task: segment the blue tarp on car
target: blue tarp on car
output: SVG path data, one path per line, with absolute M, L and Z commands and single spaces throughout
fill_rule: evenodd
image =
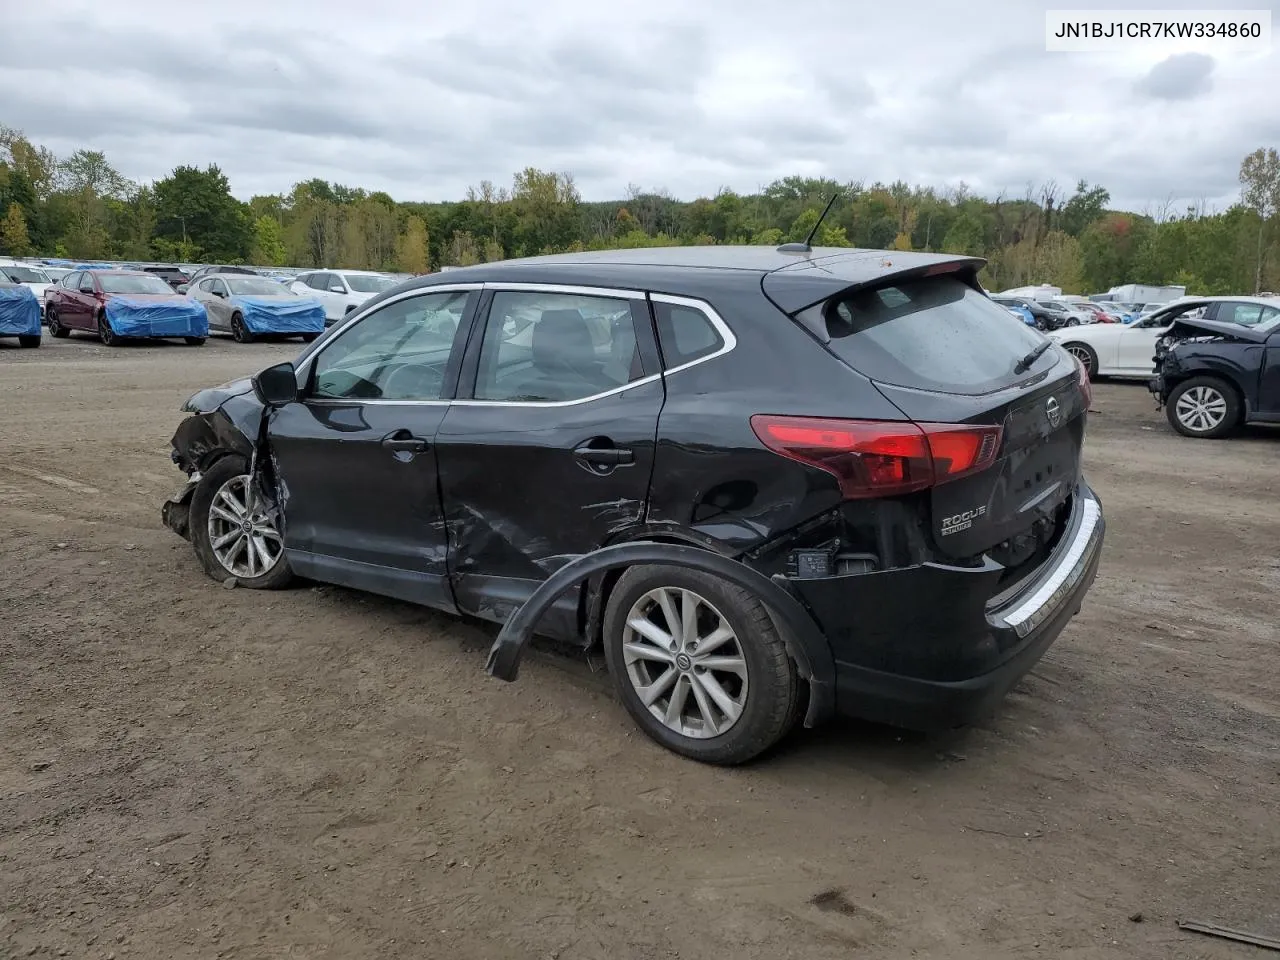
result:
M 41 332 L 41 314 L 39 301 L 32 290 L 27 286 L 0 287 L 0 335 L 9 336 L 39 336 Z
M 183 297 L 155 298 L 113 296 L 107 300 L 105 310 L 107 319 L 116 335 L 127 337 L 208 337 L 208 318 L 204 306 L 197 301 Z
M 240 310 L 246 327 L 253 334 L 295 334 L 322 333 L 325 328 L 325 309 L 319 301 L 309 298 L 280 299 L 245 295 L 230 296 L 229 302 Z

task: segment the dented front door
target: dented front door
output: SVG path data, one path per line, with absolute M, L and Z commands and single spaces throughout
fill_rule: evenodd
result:
M 504 621 L 548 575 L 570 560 L 615 539 L 645 519 L 657 424 L 664 397 L 646 305 L 641 295 L 619 291 L 594 292 L 529 285 L 521 289 L 496 290 L 468 345 L 458 398 L 450 406 L 437 435 L 442 500 L 449 533 L 451 578 L 457 603 L 462 611 L 494 621 Z M 578 635 L 577 590 L 563 596 L 538 631 L 570 639 Z

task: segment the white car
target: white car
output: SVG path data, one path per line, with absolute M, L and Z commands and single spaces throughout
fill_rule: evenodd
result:
M 41 316 L 43 316 L 46 293 L 49 287 L 54 281 L 42 267 L 31 263 L 20 263 L 10 259 L 0 260 L 0 280 L 7 280 L 27 286 L 33 292 L 40 304 Z
M 337 321 L 372 297 L 396 285 L 400 281 L 377 272 L 354 270 L 323 270 L 304 273 L 295 278 L 288 288 L 295 293 L 314 297 L 324 305 L 327 325 Z
M 1155 344 L 1176 319 L 1202 317 L 1219 321 L 1255 325 L 1266 317 L 1280 316 L 1280 300 L 1248 296 L 1218 296 L 1180 299 L 1128 324 L 1094 324 L 1051 331 L 1046 335 L 1059 343 L 1083 364 L 1091 378 L 1100 376 L 1146 378 L 1153 376 L 1155 371 Z

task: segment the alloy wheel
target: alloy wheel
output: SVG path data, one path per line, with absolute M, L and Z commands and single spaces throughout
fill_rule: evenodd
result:
M 1198 385 L 1186 390 L 1177 400 L 1175 406 L 1175 414 L 1180 422 L 1189 430 L 1199 433 L 1208 432 L 1222 424 L 1227 412 L 1227 400 L 1220 390 L 1208 385 Z
M 1088 348 L 1077 344 L 1071 344 L 1065 348 L 1069 354 L 1088 369 L 1092 363 L 1092 357 Z
M 227 480 L 213 497 L 208 514 L 208 534 L 210 547 L 220 566 L 232 576 L 245 579 L 254 579 L 269 573 L 280 561 L 283 555 L 283 542 L 273 518 L 267 511 L 267 505 L 258 496 L 250 497 L 249 476 L 239 475 Z
M 686 737 L 704 739 L 724 734 L 741 719 L 748 695 L 748 667 L 742 646 L 732 626 L 712 604 L 695 592 L 684 588 L 662 587 L 647 592 L 636 601 L 627 615 L 622 648 L 627 677 L 634 691 L 651 714 L 671 730 Z

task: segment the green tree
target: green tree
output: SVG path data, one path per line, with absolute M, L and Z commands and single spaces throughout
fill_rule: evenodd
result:
M 157 182 L 154 187 L 157 215 L 157 235 L 172 242 L 192 243 L 208 259 L 230 262 L 243 262 L 249 254 L 253 236 L 253 228 L 246 206 L 231 195 L 228 180 L 216 165 L 210 165 L 203 170 L 190 166 L 179 166 L 167 177 Z
M 265 214 L 254 220 L 253 239 L 250 256 L 253 263 L 268 266 L 283 266 L 286 262 L 286 250 L 282 239 L 280 226 L 275 218 Z
M 427 226 L 420 216 L 411 215 L 406 220 L 404 229 L 397 240 L 397 265 L 402 272 L 417 274 L 426 274 L 430 270 L 428 253 L 429 247 Z
M 1269 223 L 1280 209 L 1280 157 L 1275 149 L 1260 148 L 1244 158 L 1238 175 L 1242 186 L 1242 202 L 1259 217 L 1254 282 L 1254 293 L 1260 293 L 1265 259 L 1265 236 Z
M 952 224 L 942 239 L 941 248 L 942 252 L 970 255 L 981 255 L 984 248 L 984 227 L 981 221 L 973 214 L 966 212 L 958 217 Z
M 1058 221 L 1061 229 L 1072 236 L 1078 237 L 1088 227 L 1101 217 L 1110 198 L 1109 192 L 1101 186 L 1090 188 L 1086 180 L 1079 180 L 1075 193 L 1060 210 Z
M 26 256 L 33 252 L 28 235 L 25 215 L 21 206 L 16 203 L 10 203 L 5 216 L 0 223 L 0 243 L 6 253 L 12 256 Z

